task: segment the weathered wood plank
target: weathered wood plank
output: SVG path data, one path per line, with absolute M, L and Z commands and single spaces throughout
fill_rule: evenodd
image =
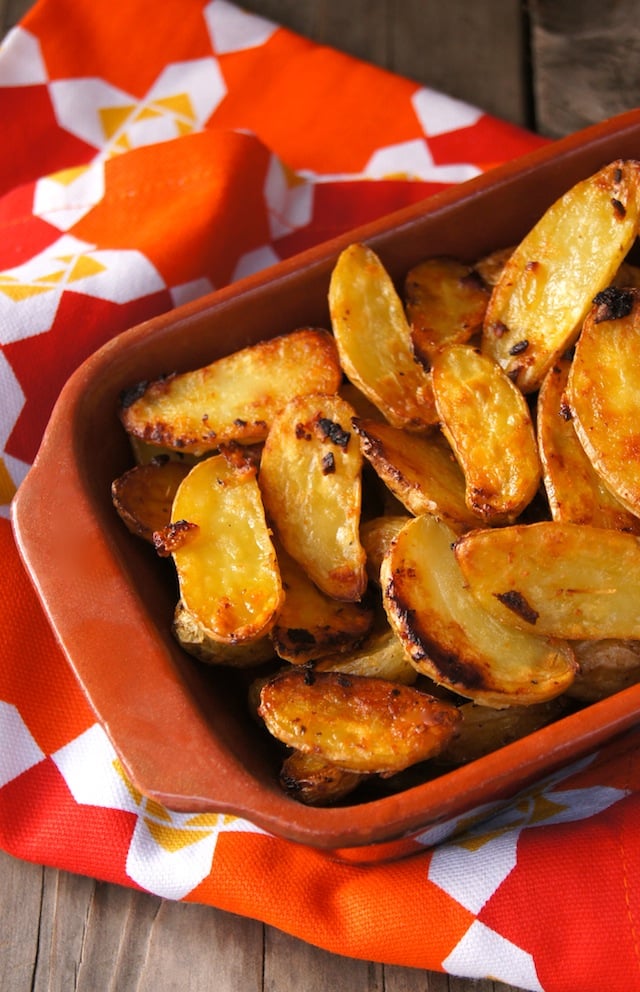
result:
M 530 0 L 531 36 L 537 128 L 545 135 L 557 137 L 640 105 L 640 24 L 637 0 L 618 0 L 612 4 L 604 4 L 598 0 L 559 3 L 555 0 Z

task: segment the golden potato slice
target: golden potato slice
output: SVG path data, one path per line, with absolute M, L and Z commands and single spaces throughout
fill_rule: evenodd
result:
M 152 544 L 153 533 L 162 529 L 170 522 L 173 500 L 179 486 L 190 470 L 190 466 L 180 462 L 163 459 L 135 466 L 113 481 L 111 488 L 112 500 L 117 513 L 131 532 Z
M 168 543 L 176 566 L 181 600 L 190 614 L 212 639 L 234 644 L 240 641 L 255 640 L 270 630 L 282 605 L 284 595 L 275 552 L 266 522 L 254 465 L 223 453 L 206 459 L 193 467 L 178 489 L 172 508 L 172 522 L 168 530 Z M 177 535 L 174 543 L 171 539 L 173 532 Z
M 590 641 L 577 641 L 572 644 L 580 668 L 573 683 L 566 694 L 573 699 L 586 704 L 601 700 L 640 682 L 640 640 L 603 639 Z
M 574 342 L 595 295 L 609 285 L 635 240 L 639 216 L 640 162 L 619 160 L 608 165 L 590 177 L 576 184 L 547 210 L 510 256 L 489 301 L 483 329 L 483 350 L 499 364 L 524 393 L 536 390 L 553 362 Z
M 263 635 L 255 639 L 232 642 L 224 642 L 211 636 L 207 629 L 190 612 L 180 601 L 176 607 L 172 627 L 172 633 L 185 651 L 202 662 L 212 665 L 221 665 L 241 669 L 254 667 L 274 658 L 274 649 L 268 635 Z
M 405 524 L 412 518 L 407 515 L 389 514 L 372 518 L 362 524 L 360 531 L 361 541 L 367 557 L 367 571 L 370 581 L 378 585 L 380 584 L 380 568 L 382 560 L 392 541 Z
M 384 625 L 372 632 L 360 646 L 343 656 L 326 657 L 314 664 L 314 671 L 332 671 L 341 673 L 379 678 L 408 685 L 414 684 L 418 676 L 417 671 L 410 661 L 401 642 L 385 621 Z
M 572 681 L 575 670 L 574 655 L 568 644 L 519 630 L 502 623 L 483 609 L 469 590 L 455 559 L 453 548 L 456 536 L 450 528 L 434 517 L 424 515 L 409 522 L 397 536 L 381 566 L 384 606 L 391 625 L 416 668 L 437 683 L 482 705 L 498 708 L 513 705 L 530 705 L 551 699 L 563 692 Z
M 343 799 L 352 793 L 365 776 L 359 773 L 345 770 L 325 760 L 322 756 L 295 750 L 285 760 L 282 765 L 279 778 L 280 785 L 287 794 L 298 801 L 309 806 L 329 806 Z
M 268 515 L 278 537 L 285 549 L 305 570 L 322 591 L 338 600 L 355 601 L 360 600 L 367 586 L 366 557 L 359 538 L 362 458 L 357 438 L 353 437 L 351 425 L 353 410 L 341 396 L 310 395 L 295 398 L 275 417 L 264 447 L 259 477 L 259 482 Z
M 459 708 L 461 719 L 453 738 L 437 759 L 439 764 L 456 767 L 466 764 L 524 737 L 532 733 L 561 716 L 565 708 L 562 699 L 557 698 L 548 702 L 529 706 L 514 706 L 502 709 L 494 709 L 478 705 L 472 702 L 462 704 Z
M 502 247 L 491 252 L 474 263 L 474 269 L 487 286 L 492 287 L 496 285 L 502 274 L 505 265 L 514 250 L 515 246 L 512 245 L 507 247 Z
M 353 426 L 360 439 L 363 454 L 392 493 L 413 514 L 430 513 L 444 520 L 458 532 L 480 525 L 483 519 L 467 506 L 464 476 L 450 446 L 439 431 L 419 435 L 382 423 L 354 418 Z
M 281 548 L 277 547 L 278 561 L 285 594 L 284 602 L 270 635 L 277 655 L 293 664 L 303 664 L 330 655 L 341 654 L 357 647 L 367 635 L 372 627 L 374 616 L 373 609 L 361 603 L 341 602 L 323 593 L 309 577 L 303 568 Z
M 573 421 L 573 415 L 566 393 L 571 363 L 567 357 L 557 360 L 547 373 L 540 389 L 537 406 L 537 434 L 545 488 L 553 521 L 583 523 L 640 533 L 640 518 L 630 513 L 610 491 L 595 470 L 576 433 Z
M 316 673 L 295 668 L 275 677 L 262 687 L 259 713 L 271 734 L 282 742 L 303 752 L 315 754 L 336 765 L 354 772 L 389 775 L 437 754 L 451 737 L 460 716 L 454 707 L 407 686 L 381 679 L 330 672 Z
M 586 525 L 544 521 L 494 530 L 468 532 L 456 541 L 455 554 L 471 594 L 483 608 L 505 625 L 549 636 L 569 639 L 640 638 L 640 539 L 628 533 Z
M 594 468 L 606 485 L 632 514 L 640 515 L 640 364 L 638 360 L 640 344 L 640 290 L 610 288 L 597 297 L 586 320 L 576 348 L 567 388 L 569 403 L 574 415 L 575 430 Z
M 528 406 L 523 396 L 493 359 L 481 354 L 469 345 L 450 345 L 435 358 L 432 370 L 434 393 L 443 433 L 448 440 L 464 474 L 466 491 L 465 497 L 468 507 L 487 523 L 507 523 L 515 520 L 535 496 L 540 481 L 541 471 L 535 434 Z
M 232 441 L 248 444 L 264 440 L 274 415 L 295 395 L 312 392 L 333 392 L 338 389 L 342 378 L 335 342 L 327 330 L 303 329 L 249 346 L 200 369 L 143 383 L 128 391 L 122 399 L 120 417 L 128 433 L 148 442 L 198 454 L 210 452 Z
M 427 259 L 410 270 L 405 279 L 404 288 L 405 307 L 410 326 L 414 350 L 425 366 L 429 367 L 434 357 L 443 346 L 452 343 L 464 343 L 481 331 L 489 296 L 489 289 L 477 271 L 472 267 L 450 257 L 436 257 Z
M 411 332 L 401 299 L 389 275 L 377 255 L 364 244 L 352 244 L 341 253 L 331 275 L 329 294 L 331 322 L 343 369 L 348 377 L 382 413 L 392 425 L 422 431 L 437 422 L 429 373 L 416 361 L 411 338 Z

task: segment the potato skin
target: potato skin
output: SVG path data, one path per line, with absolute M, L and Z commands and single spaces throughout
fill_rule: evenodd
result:
M 452 736 L 460 715 L 455 707 L 408 686 L 382 679 L 331 672 L 303 671 L 296 668 L 276 676 L 262 687 L 258 712 L 272 735 L 284 743 L 303 752 L 315 754 L 340 767 L 354 772 L 390 775 L 437 754 Z

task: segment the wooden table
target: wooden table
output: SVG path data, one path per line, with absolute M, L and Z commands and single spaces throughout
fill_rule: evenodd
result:
M 355 992 L 518 992 L 499 982 L 456 979 L 444 975 L 348 959 L 319 950 L 260 923 L 203 906 L 178 903 L 14 859 L 0 851 L 0 989 L 15 992 L 195 992 L 322 992 L 342 988 Z M 640 77 L 625 62 L 640 41 L 636 0 L 619 0 L 612 13 L 598 0 L 529 0 L 489 0 L 481 5 L 462 0 L 245 0 L 244 6 L 312 37 L 480 106 L 500 117 L 556 137 L 640 104 Z M 31 5 L 31 0 L 0 0 L 0 32 L 8 30 Z

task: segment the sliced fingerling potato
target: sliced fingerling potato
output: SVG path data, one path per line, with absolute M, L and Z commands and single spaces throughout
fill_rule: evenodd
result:
M 574 640 L 608 638 L 640 638 L 640 539 L 629 533 L 587 525 L 543 521 L 505 528 L 467 532 L 456 541 L 455 554 L 469 591 L 482 607 L 505 626 L 549 636 Z
M 136 465 L 112 482 L 111 492 L 112 500 L 117 513 L 131 532 L 153 544 L 153 533 L 163 528 L 170 522 L 172 505 L 177 489 L 190 470 L 191 466 L 166 459 L 161 459 L 142 465 Z
M 343 370 L 351 382 L 359 388 L 392 425 L 422 431 L 437 422 L 429 374 L 416 359 L 411 337 L 411 331 L 400 296 L 379 257 L 365 244 L 353 244 L 342 251 L 332 271 L 329 292 L 331 322 Z
M 268 516 L 279 540 L 287 551 L 305 570 L 322 591 L 338 600 L 359 601 L 367 587 L 366 556 L 359 537 L 362 492 L 361 481 L 362 456 L 351 426 L 353 410 L 341 396 L 308 395 L 295 398 L 275 417 L 265 444 L 260 467 L 259 482 Z
M 640 206 L 640 163 L 634 160 L 619 160 L 609 164 L 590 177 L 576 184 L 550 207 L 511 254 L 491 295 L 483 326 L 483 351 L 495 359 L 524 393 L 535 391 L 553 362 L 575 341 L 594 296 L 611 283 L 635 240 Z
M 572 650 L 566 642 L 547 638 L 503 624 L 476 601 L 455 559 L 453 548 L 456 536 L 452 530 L 434 517 L 424 515 L 409 522 L 396 537 L 382 563 L 381 574 L 384 607 L 390 623 L 415 667 L 438 684 L 481 705 L 497 708 L 515 705 L 532 705 L 558 696 L 572 683 L 576 667 Z
M 568 401 L 574 416 L 575 431 L 594 468 L 606 486 L 631 513 L 640 516 L 640 362 L 640 290 L 609 288 L 597 296 L 585 322 L 575 350 L 567 387 Z
M 148 383 L 141 383 L 123 395 L 120 411 L 122 423 L 129 434 L 145 441 L 197 454 L 211 452 L 232 441 L 248 444 L 263 441 L 274 416 L 293 396 L 311 392 L 335 392 L 343 379 L 335 343 L 329 332 L 321 329 L 304 328 L 293 332 L 249 346 L 197 370 L 167 376 Z
M 371 582 L 379 586 L 380 582 L 380 568 L 382 560 L 392 541 L 403 527 L 411 518 L 408 514 L 390 514 L 374 517 L 362 524 L 360 531 L 361 541 L 366 554 L 368 575 Z
M 592 703 L 610 696 L 640 682 L 640 640 L 602 639 L 573 642 L 573 646 L 579 666 L 579 670 L 574 682 L 568 691 L 570 697 L 584 704 Z
M 265 663 L 274 657 L 273 645 L 268 635 L 264 634 L 254 639 L 242 639 L 230 642 L 214 637 L 199 619 L 189 611 L 183 602 L 179 601 L 175 609 L 171 632 L 185 651 L 205 664 L 225 666 L 238 669 L 252 668 Z
M 280 769 L 279 781 L 284 792 L 305 805 L 322 807 L 334 804 L 352 793 L 366 776 L 360 773 L 345 770 L 327 761 L 320 755 L 294 750 L 284 761 Z
M 270 635 L 276 654 L 281 658 L 295 664 L 304 664 L 329 656 L 334 656 L 355 651 L 370 631 L 374 618 L 373 608 L 362 603 L 342 602 L 327 595 L 309 578 L 305 570 L 281 547 L 277 546 L 277 556 L 285 594 L 284 602 Z
M 427 434 L 416 434 L 384 423 L 354 418 L 353 426 L 359 438 L 363 454 L 393 495 L 414 515 L 430 513 L 446 521 L 458 532 L 481 524 L 483 518 L 467 506 L 465 478 L 449 444 L 439 431 L 434 430 Z
M 478 759 L 534 732 L 561 716 L 565 709 L 562 699 L 557 698 L 548 702 L 527 706 L 516 706 L 500 709 L 495 709 L 478 705 L 472 702 L 463 703 L 459 708 L 461 719 L 453 738 L 437 759 L 438 763 L 447 766 L 457 767 Z
M 404 286 L 405 307 L 415 351 L 425 366 L 429 367 L 437 352 L 444 346 L 451 343 L 465 343 L 481 331 L 489 296 L 489 289 L 475 268 L 450 257 L 436 257 L 427 259 L 410 270 L 405 279 Z
M 640 518 L 630 512 L 607 487 L 593 465 L 576 433 L 573 413 L 567 395 L 567 386 L 571 365 L 570 358 L 560 358 L 547 372 L 538 396 L 536 423 L 543 479 L 552 519 L 558 522 L 582 523 L 640 533 Z
M 262 687 L 259 713 L 271 734 L 282 742 L 303 752 L 315 754 L 332 763 L 353 772 L 389 775 L 436 755 L 452 736 L 459 717 L 455 707 L 408 686 L 381 679 L 330 672 L 311 672 L 294 668 L 273 678 Z
M 317 662 L 314 666 L 314 672 L 329 671 L 380 678 L 409 685 L 415 684 L 418 676 L 417 671 L 410 661 L 400 640 L 399 640 L 385 621 L 385 625 L 373 631 L 360 646 L 343 656 L 328 657 Z
M 482 520 L 490 524 L 512 523 L 529 504 L 537 493 L 541 475 L 535 432 L 526 399 L 494 360 L 468 345 L 451 345 L 441 351 L 434 361 L 432 371 L 435 400 L 443 433 L 449 442 L 464 474 L 466 505 Z
M 211 639 L 230 644 L 258 639 L 271 629 L 282 605 L 284 594 L 275 552 L 266 521 L 254 464 L 221 453 L 204 460 L 193 468 L 180 485 L 173 503 L 171 522 L 157 537 L 157 544 L 164 545 L 173 557 L 177 573 L 181 600 L 185 608 Z

